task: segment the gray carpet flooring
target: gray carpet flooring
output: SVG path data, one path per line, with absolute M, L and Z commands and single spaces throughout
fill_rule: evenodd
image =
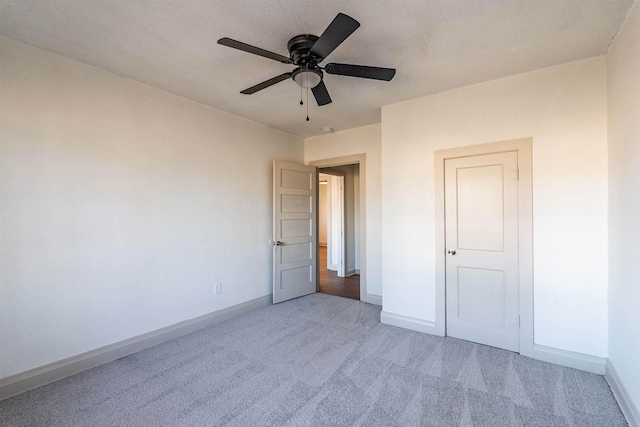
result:
M 627 426 L 604 377 L 534 360 L 506 351 L 449 338 L 442 338 L 379 324 L 380 308 L 352 300 L 321 294 L 316 294 L 269 307 L 224 322 L 0 402 L 0 426 L 191 426 L 345 426 Z

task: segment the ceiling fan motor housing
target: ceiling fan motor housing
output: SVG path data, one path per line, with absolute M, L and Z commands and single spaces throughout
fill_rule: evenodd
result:
M 289 40 L 287 45 L 290 57 L 294 64 L 300 66 L 305 66 L 309 64 L 309 68 L 313 68 L 317 63 L 324 58 L 316 58 L 310 54 L 310 50 L 314 44 L 318 39 L 318 37 L 313 35 L 306 34 L 296 36 Z

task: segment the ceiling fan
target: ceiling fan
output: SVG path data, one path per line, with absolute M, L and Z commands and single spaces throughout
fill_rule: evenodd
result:
M 320 37 L 308 34 L 298 35 L 289 40 L 287 46 L 290 56 L 288 57 L 228 38 L 222 38 L 218 40 L 219 44 L 278 61 L 287 64 L 292 64 L 298 66 L 292 72 L 288 72 L 272 78 L 242 91 L 240 93 L 249 95 L 291 78 L 301 87 L 311 90 L 319 106 L 326 105 L 333 102 L 323 81 L 324 73 L 347 76 L 389 81 L 394 77 L 396 69 L 347 64 L 330 63 L 321 68 L 319 64 L 336 48 L 360 26 L 358 21 L 342 13 L 339 13 L 325 30 Z

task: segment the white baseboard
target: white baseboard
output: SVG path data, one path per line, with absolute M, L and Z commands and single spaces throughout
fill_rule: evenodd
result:
M 382 311 L 380 317 L 381 323 L 393 326 L 395 326 L 420 332 L 428 333 L 434 335 L 442 335 L 437 332 L 435 322 L 428 321 L 392 313 Z
M 355 274 L 360 275 L 361 273 L 360 274 L 360 269 L 358 268 L 355 269 Z
M 365 302 L 369 304 L 380 306 L 382 306 L 382 297 L 378 295 L 368 294 L 366 294 L 363 300 Z
M 605 377 L 630 427 L 640 427 L 640 411 L 633 401 L 631 397 L 610 360 L 607 359 Z
M 83 371 L 131 354 L 203 328 L 238 316 L 272 304 L 272 295 L 268 295 L 172 325 L 93 350 L 35 368 L 24 372 L 0 379 L 0 400 L 8 398 Z
M 348 277 L 358 274 L 357 271 L 358 270 L 353 269 L 352 270 L 348 270 L 345 275 L 347 277 Z
M 594 356 L 576 352 L 564 350 L 537 344 L 534 344 L 532 357 L 535 359 L 564 366 L 594 373 L 604 376 L 607 358 Z

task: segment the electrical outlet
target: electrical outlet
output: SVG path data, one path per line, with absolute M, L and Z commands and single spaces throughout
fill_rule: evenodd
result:
M 218 294 L 222 293 L 222 283 L 219 282 L 214 284 L 214 295 L 218 295 Z

